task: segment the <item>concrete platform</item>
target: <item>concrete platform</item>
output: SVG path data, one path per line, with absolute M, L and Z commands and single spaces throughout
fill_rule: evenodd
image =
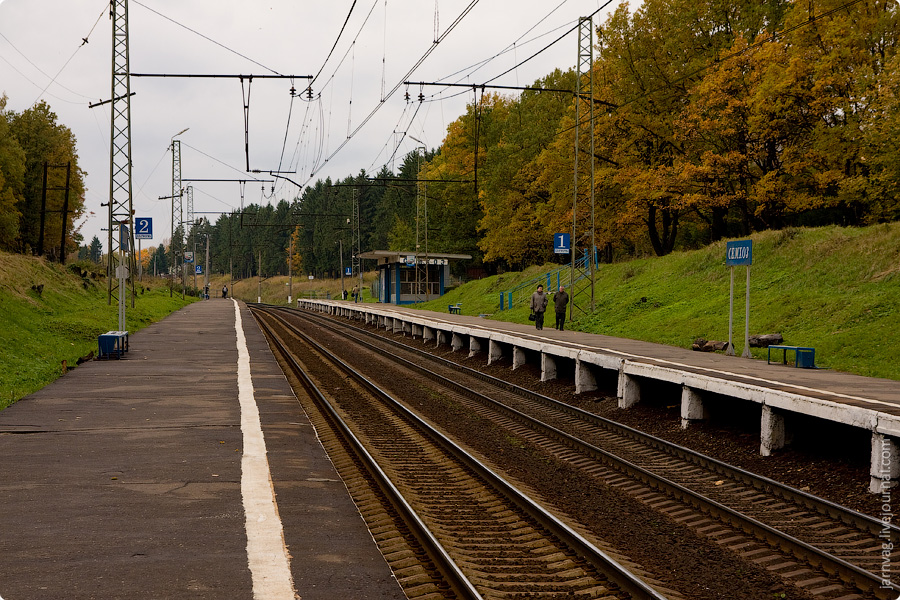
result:
M 613 382 L 621 408 L 629 408 L 642 400 L 642 386 L 658 392 L 660 386 L 647 383 L 668 385 L 672 394 L 680 394 L 682 427 L 705 418 L 705 402 L 733 398 L 760 405 L 761 454 L 768 455 L 784 446 L 791 437 L 792 420 L 799 414 L 871 431 L 870 490 L 875 494 L 900 483 L 900 381 L 858 376 L 837 371 L 787 367 L 755 360 L 601 335 L 556 330 L 547 325 L 538 332 L 533 325 L 501 322 L 472 316 L 433 312 L 386 304 L 362 304 L 333 300 L 300 300 L 296 301 L 299 308 L 363 321 L 390 331 L 421 338 L 425 341 L 474 355 L 483 353 L 488 363 L 505 358 L 511 359 L 513 370 L 529 361 L 540 366 L 542 380 L 556 379 L 559 372 L 573 373 L 576 393 L 596 390 L 600 381 Z
M 231 299 L 198 302 L 131 336 L 129 350 L 122 360 L 89 362 L 0 413 L 0 597 L 11 600 L 147 598 L 190 599 L 264 599 L 405 598 L 322 447 L 247 308 Z M 252 425 L 246 402 L 248 390 L 257 410 L 265 445 L 262 449 L 248 437 Z M 248 464 L 267 464 L 272 481 L 248 485 Z M 278 506 L 257 514 L 246 496 L 272 497 L 272 489 Z M 241 378 L 239 317 L 251 379 Z M 286 585 L 273 585 L 279 560 L 287 565 Z M 269 527 L 280 517 L 283 531 Z

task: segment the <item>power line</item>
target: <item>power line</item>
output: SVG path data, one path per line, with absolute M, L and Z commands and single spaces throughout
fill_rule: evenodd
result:
M 372 118 L 385 103 L 403 84 L 403 81 L 407 79 L 431 54 L 439 45 L 473 9 L 479 0 L 472 0 L 469 4 L 438 39 L 434 41 L 427 51 L 423 54 L 413 66 L 389 92 L 385 96 L 375 107 L 369 114 L 325 160 L 325 163 L 310 174 L 310 179 L 332 158 L 346 146 L 349 142 Z
M 156 10 L 149 7 L 137 0 L 131 0 L 136 4 L 186 30 L 218 46 L 275 74 L 279 74 L 277 71 L 259 62 L 254 60 L 219 42 L 165 15 Z
M 346 17 L 339 33 L 333 45 L 321 67 L 310 83 L 310 87 L 316 81 L 324 69 L 338 44 L 343 34 L 358 0 L 354 0 Z

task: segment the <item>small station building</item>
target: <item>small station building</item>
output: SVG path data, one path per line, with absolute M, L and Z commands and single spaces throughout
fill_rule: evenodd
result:
M 397 305 L 410 304 L 431 300 L 443 295 L 450 280 L 450 260 L 470 260 L 472 255 L 460 254 L 419 253 L 377 250 L 362 253 L 358 256 L 364 259 L 377 260 L 378 275 L 373 285 L 373 294 L 380 302 Z

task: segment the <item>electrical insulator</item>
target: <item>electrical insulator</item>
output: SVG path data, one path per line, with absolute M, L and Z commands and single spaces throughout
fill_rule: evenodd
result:
M 424 102 L 424 100 L 425 98 L 423 93 L 421 91 L 418 96 L 418 99 L 420 103 Z
M 410 95 L 408 91 L 406 91 L 405 94 L 405 100 L 408 104 L 410 100 Z
M 311 100 L 313 99 L 313 95 L 311 87 L 307 89 L 307 96 L 309 100 Z
M 290 89 L 290 93 L 291 97 L 297 96 L 296 95 L 296 90 L 294 86 L 292 84 L 292 87 Z

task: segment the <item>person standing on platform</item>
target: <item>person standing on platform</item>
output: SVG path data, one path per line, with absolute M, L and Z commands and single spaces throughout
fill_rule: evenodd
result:
M 548 296 L 544 293 L 542 285 L 538 285 L 537 289 L 533 294 L 531 298 L 531 310 L 535 317 L 534 321 L 537 330 L 542 330 L 543 328 L 544 315 L 548 304 Z
M 566 309 L 569 301 L 569 297 L 563 285 L 560 285 L 558 291 L 554 296 L 555 311 L 556 317 L 556 329 L 563 331 L 566 317 Z
M 223 299 L 227 299 L 228 295 L 228 290 L 227 285 L 224 285 L 222 291 L 222 295 Z

